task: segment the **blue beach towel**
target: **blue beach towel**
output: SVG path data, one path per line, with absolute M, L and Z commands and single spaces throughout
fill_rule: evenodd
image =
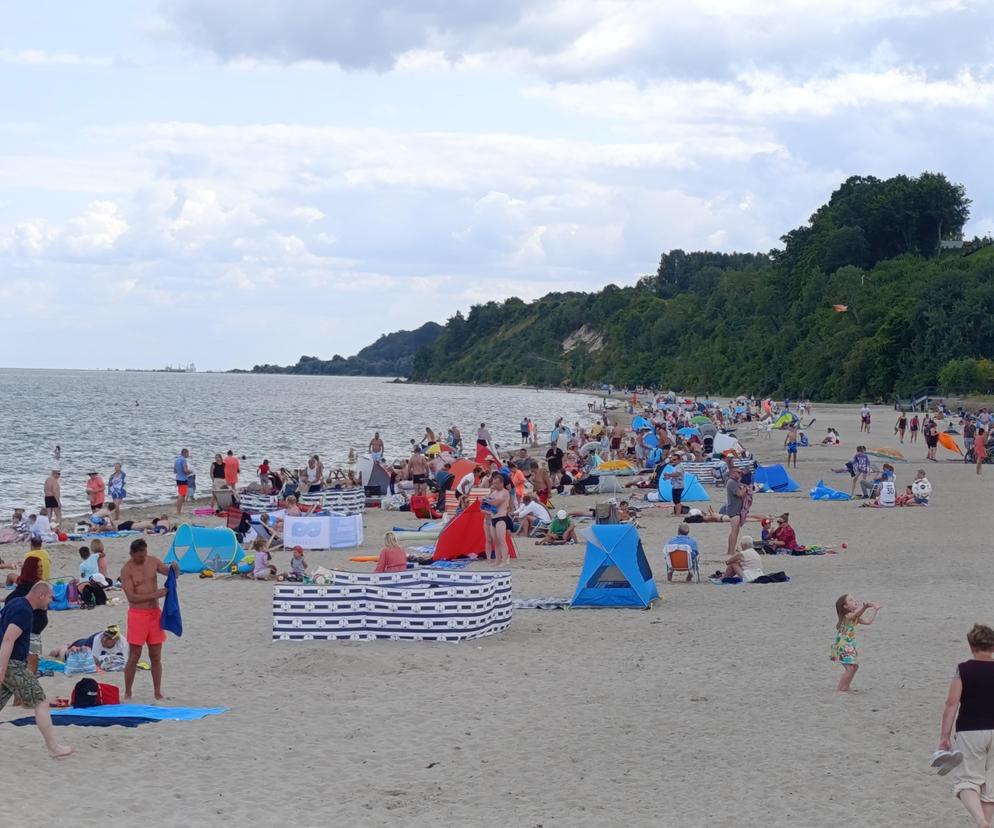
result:
M 183 630 L 178 594 L 176 569 L 170 568 L 166 580 L 165 586 L 167 593 L 164 599 L 160 623 L 161 629 L 172 632 L 178 637 L 182 636 Z
M 160 721 L 190 721 L 202 719 L 211 715 L 219 715 L 227 711 L 227 708 L 174 708 L 132 704 L 121 704 L 117 705 L 102 705 L 82 710 L 71 708 L 57 709 L 50 711 L 54 725 L 105 726 L 117 726 L 134 727 L 142 724 Z M 8 722 L 16 726 L 34 725 L 35 720 L 32 715 Z

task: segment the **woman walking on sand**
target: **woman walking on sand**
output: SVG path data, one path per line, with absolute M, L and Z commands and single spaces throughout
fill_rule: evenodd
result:
M 939 744 L 931 763 L 942 775 L 955 767 L 954 794 L 968 811 L 977 827 L 987 828 L 994 818 L 994 791 L 992 781 L 994 762 L 994 629 L 977 623 L 966 636 L 972 657 L 958 665 L 949 689 L 943 712 Z M 954 724 L 956 749 L 954 753 Z
M 982 466 L 986 459 L 987 454 L 986 441 L 987 437 L 984 428 L 978 428 L 976 434 L 973 446 L 973 451 L 976 464 L 976 475 L 982 476 Z
M 909 443 L 912 444 L 917 443 L 917 440 L 920 426 L 920 422 L 917 414 L 914 414 L 911 419 L 910 424 L 910 434 Z

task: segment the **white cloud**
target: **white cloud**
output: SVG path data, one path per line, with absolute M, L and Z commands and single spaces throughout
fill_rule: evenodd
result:
M 0 48 L 0 64 L 32 66 L 95 66 L 108 67 L 114 65 L 114 60 L 110 58 L 81 55 L 73 53 L 53 52 L 32 49 L 16 50 L 4 48 Z

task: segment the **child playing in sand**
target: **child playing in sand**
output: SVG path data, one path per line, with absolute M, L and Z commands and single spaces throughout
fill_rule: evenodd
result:
M 289 580 L 303 581 L 307 573 L 308 565 L 304 557 L 304 550 L 300 545 L 293 547 L 293 554 L 290 563 L 291 570 L 289 574 Z
M 836 607 L 838 619 L 836 640 L 832 646 L 830 660 L 842 664 L 844 672 L 837 686 L 838 692 L 851 692 L 850 687 L 859 665 L 855 639 L 856 626 L 860 624 L 867 625 L 872 624 L 882 605 L 875 603 L 864 603 L 847 593 L 836 600 Z
M 275 576 L 277 572 L 277 568 L 270 563 L 271 558 L 270 554 L 266 548 L 266 541 L 258 537 L 252 544 L 252 552 L 254 556 L 254 560 L 252 577 L 257 580 L 268 580 L 271 575 Z

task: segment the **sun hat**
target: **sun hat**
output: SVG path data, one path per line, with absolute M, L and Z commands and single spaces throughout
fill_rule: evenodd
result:
M 562 509 L 560 509 L 557 513 L 557 518 L 560 520 L 565 520 L 568 516 L 566 511 Z

